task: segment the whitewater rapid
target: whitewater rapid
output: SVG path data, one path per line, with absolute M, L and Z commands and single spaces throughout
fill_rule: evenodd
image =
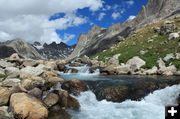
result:
M 177 98 L 180 93 L 180 85 L 173 85 L 175 86 L 167 87 L 167 88 L 155 91 L 151 94 L 150 94 L 140 101 L 135 101 L 127 100 L 121 103 L 118 103 L 108 102 L 105 100 L 101 101 L 97 101 L 95 95 L 90 91 L 85 92 L 83 93 L 78 97 L 77 98 L 80 103 L 81 107 L 80 111 L 69 111 L 73 119 L 165 119 L 165 105 L 170 104 L 175 104 Z

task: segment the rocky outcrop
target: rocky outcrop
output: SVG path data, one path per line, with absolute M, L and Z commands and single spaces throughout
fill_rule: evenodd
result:
M 143 27 L 149 24 L 151 24 L 158 21 L 162 19 L 165 19 L 174 16 L 178 15 L 180 12 L 180 4 L 178 0 L 149 0 L 149 1 L 146 6 L 143 6 L 142 9 L 136 17 L 132 20 L 127 21 L 121 24 L 115 24 L 107 29 L 101 28 L 97 26 L 94 26 L 87 34 L 83 34 L 79 35 L 79 39 L 77 44 L 74 50 L 70 56 L 69 55 L 68 59 L 73 59 L 75 58 L 85 56 L 83 55 L 91 56 L 103 51 L 104 50 L 110 48 L 116 43 L 121 41 L 122 39 L 122 37 L 127 37 L 130 33 L 136 29 L 142 28 Z
M 16 93 L 12 95 L 10 101 L 10 106 L 14 115 L 15 118 L 24 119 L 46 119 L 48 116 L 48 111 L 41 101 L 40 101 L 34 97 L 29 95 L 25 93 Z M 38 114 L 37 112 L 38 110 Z

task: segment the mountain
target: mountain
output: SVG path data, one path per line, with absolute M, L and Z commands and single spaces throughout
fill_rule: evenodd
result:
M 18 53 L 21 56 L 25 58 L 38 59 L 63 59 L 70 55 L 73 50 L 75 46 L 76 45 L 70 46 L 69 46 L 62 42 L 58 44 L 57 44 L 54 42 L 50 44 L 46 44 L 46 43 L 42 45 L 42 44 L 38 42 L 34 42 L 33 44 L 27 43 L 23 41 L 20 39 L 14 39 L 16 40 L 12 40 L 5 42 L 1 43 L 0 41 L 0 58 L 4 58 L 8 57 L 14 53 Z
M 34 42 L 33 47 L 37 48 L 36 49 L 44 58 L 49 59 L 64 59 L 71 54 L 74 49 L 75 45 L 73 46 L 69 46 L 62 42 L 58 44 L 54 42 L 53 42 L 50 44 L 46 44 L 46 43 L 42 45 L 42 44 L 38 42 Z
M 114 45 L 115 44 L 121 41 L 125 38 L 132 32 L 143 27 L 148 25 L 159 21 L 160 20 L 169 18 L 174 16 L 178 16 L 180 13 L 180 4 L 179 0 L 150 0 L 147 4 L 147 5 L 142 7 L 142 9 L 139 13 L 133 20 L 129 20 L 121 24 L 122 23 L 112 25 L 112 26 L 107 29 L 101 28 L 97 26 L 95 26 L 86 34 L 80 34 L 77 45 L 72 53 L 68 58 L 68 59 L 72 59 L 86 55 L 88 56 L 92 56 L 103 51 L 104 50 L 108 49 Z
M 3 43 L 0 43 L 0 47 L 1 51 L 0 54 L 0 58 L 5 58 L 9 56 L 14 53 L 17 53 L 25 58 L 39 59 L 43 59 L 43 58 L 31 44 L 24 42 L 23 41 L 19 39 L 15 39 L 15 40 L 8 41 Z

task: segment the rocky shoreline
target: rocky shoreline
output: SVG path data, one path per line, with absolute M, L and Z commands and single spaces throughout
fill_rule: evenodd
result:
M 116 73 L 120 69 L 122 65 L 114 65 L 115 61 L 110 59 L 109 63 L 112 62 L 112 64 L 105 65 L 105 63 L 95 60 L 91 60 L 86 56 L 80 59 L 78 59 L 72 62 L 68 62 L 64 60 L 37 60 L 23 59 L 18 56 L 18 54 L 13 54 L 8 58 L 0 60 L 0 118 L 5 119 L 44 119 L 52 117 L 67 119 L 71 119 L 71 117 L 66 111 L 67 109 L 78 110 L 80 109 L 80 105 L 78 101 L 74 96 L 78 96 L 82 92 L 89 90 L 89 86 L 85 82 L 77 80 L 65 80 L 59 77 L 58 71 L 63 72 L 76 73 L 79 71 L 74 68 L 69 68 L 65 65 L 74 66 L 80 66 L 84 64 L 91 66 L 90 71 L 92 73 L 98 68 L 103 75 L 127 74 L 125 73 Z M 171 85 L 180 84 L 179 80 L 174 81 L 170 81 L 167 83 L 158 83 L 146 82 L 142 83 L 136 88 L 132 87 L 119 86 L 103 90 L 99 99 L 105 99 L 109 101 L 120 102 L 124 101 L 125 99 L 129 99 L 138 100 L 142 98 L 152 91 L 159 89 L 164 88 Z M 144 63 L 140 58 L 136 57 L 129 60 L 125 66 L 128 64 L 129 67 L 132 72 L 138 72 L 142 69 L 140 68 Z M 132 92 L 134 92 L 134 96 L 129 97 Z M 164 63 L 160 62 L 161 66 Z M 144 85 L 140 89 L 141 85 Z M 111 98 L 108 97 L 111 95 Z

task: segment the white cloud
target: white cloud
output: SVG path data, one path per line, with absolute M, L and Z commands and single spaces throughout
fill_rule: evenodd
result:
M 37 41 L 50 43 L 53 41 L 57 42 L 57 43 L 63 40 L 59 38 L 55 31 L 55 29 L 66 29 L 73 26 L 78 26 L 87 22 L 87 18 L 83 17 L 80 17 L 76 15 L 76 11 L 79 9 L 88 8 L 92 11 L 95 11 L 102 7 L 104 1 L 100 0 L 0 0 L 0 32 L 1 38 L 0 36 L 0 41 L 3 41 L 8 40 L 12 38 L 20 38 L 25 40 L 29 42 L 32 42 Z M 48 17 L 56 13 L 65 13 L 65 16 L 63 18 L 57 19 L 53 21 L 48 21 Z
M 76 37 L 75 36 L 74 34 L 64 34 L 64 37 L 63 42 L 67 42 Z
M 98 21 L 101 21 L 104 17 L 106 15 L 103 11 L 102 13 L 100 13 L 98 17 Z
M 128 20 L 131 20 L 135 18 L 137 16 L 130 15 L 132 16 L 129 16 Z
M 133 5 L 135 3 L 134 0 L 130 0 L 126 2 L 129 6 Z
M 118 12 L 113 12 L 112 14 L 112 18 L 115 20 L 121 17 L 121 14 Z

